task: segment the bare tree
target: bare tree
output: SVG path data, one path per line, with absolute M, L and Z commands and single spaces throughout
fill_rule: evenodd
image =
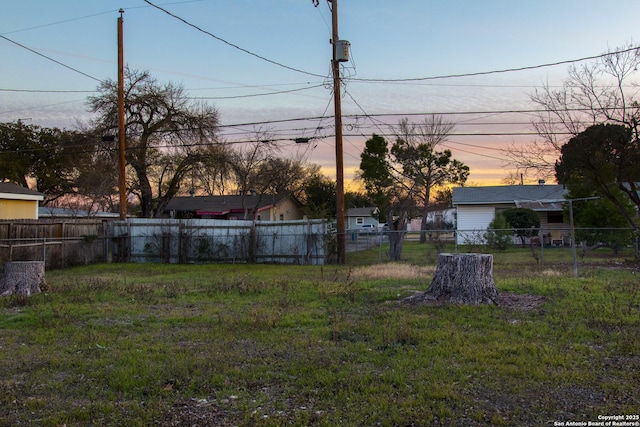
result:
M 554 176 L 556 160 L 560 157 L 562 146 L 570 139 L 576 136 L 592 125 L 604 123 L 620 124 L 631 128 L 636 138 L 638 137 L 638 123 L 640 116 L 640 106 L 635 99 L 638 87 L 630 82 L 640 64 L 640 51 L 629 42 L 626 46 L 609 52 L 592 63 L 570 67 L 569 76 L 559 90 L 547 85 L 536 89 L 530 99 L 542 109 L 533 125 L 540 138 L 525 146 L 511 145 L 504 153 L 509 159 L 508 163 L 516 167 L 519 172 L 534 172 L 541 178 L 547 179 Z
M 268 194 L 294 194 L 299 191 L 306 174 L 303 159 L 299 158 L 288 159 L 281 156 L 280 147 L 273 142 L 273 138 L 268 130 L 256 129 L 254 133 L 254 142 L 235 149 L 229 156 L 230 183 L 229 187 L 232 192 L 242 196 L 246 219 L 249 212 L 260 202 L 263 195 Z M 245 197 L 250 195 L 257 195 L 258 197 Z
M 216 109 L 205 104 L 189 102 L 182 87 L 174 84 L 160 84 L 147 72 L 134 71 L 127 68 L 125 72 L 125 119 L 127 148 L 126 155 L 127 163 L 133 171 L 134 181 L 127 182 L 131 192 L 139 198 L 142 216 L 151 217 L 161 214 L 169 200 L 177 194 L 196 166 L 200 164 L 207 155 L 205 146 L 217 141 L 218 113 Z M 92 111 L 100 114 L 94 123 L 97 130 L 106 133 L 117 129 L 118 118 L 117 83 L 108 79 L 98 87 L 99 94 L 89 98 L 88 103 Z

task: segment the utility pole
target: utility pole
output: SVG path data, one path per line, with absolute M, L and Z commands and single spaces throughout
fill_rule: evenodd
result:
M 345 241 L 345 211 L 344 192 L 343 143 L 342 126 L 341 101 L 340 61 L 345 61 L 343 57 L 338 55 L 338 51 L 337 47 L 339 39 L 338 34 L 338 0 L 327 0 L 331 3 L 332 19 L 332 49 L 333 53 L 332 62 L 334 101 L 335 133 L 336 173 L 336 221 L 337 243 L 337 260 L 338 264 L 344 264 L 346 248 Z
M 120 219 L 125 221 L 127 213 L 126 183 L 125 170 L 125 162 L 126 136 L 124 112 L 124 63 L 123 40 L 123 17 L 124 9 L 119 10 L 120 16 L 118 19 L 117 33 L 118 41 L 118 126 L 119 148 L 119 191 L 120 213 Z

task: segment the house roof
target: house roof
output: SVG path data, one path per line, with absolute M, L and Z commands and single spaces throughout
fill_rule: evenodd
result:
M 206 214 L 221 215 L 233 212 L 241 212 L 246 208 L 251 210 L 260 211 L 272 207 L 289 196 L 281 194 L 279 195 L 244 195 L 202 196 L 195 196 L 175 197 L 169 201 L 164 211 L 189 212 L 196 212 L 200 214 Z
M 26 188 L 14 183 L 10 182 L 0 182 L 0 198 L 8 199 L 21 200 L 36 200 L 40 201 L 44 199 L 45 195 L 36 191 Z
M 452 202 L 454 206 L 473 204 L 477 205 L 496 204 L 513 204 L 517 202 L 521 204 L 528 202 L 543 202 L 547 203 L 558 202 L 564 199 L 567 192 L 566 188 L 561 185 L 516 185 L 512 186 L 463 187 L 457 187 L 453 188 Z
M 119 213 L 115 213 L 99 211 L 93 211 L 95 212 L 79 209 L 72 209 L 68 208 L 50 207 L 47 206 L 43 207 L 39 207 L 39 217 L 61 217 L 84 218 L 119 218 L 120 214 Z
M 347 217 L 367 217 L 371 216 L 378 211 L 378 207 L 364 207 L 362 208 L 353 208 L 347 209 L 346 214 Z

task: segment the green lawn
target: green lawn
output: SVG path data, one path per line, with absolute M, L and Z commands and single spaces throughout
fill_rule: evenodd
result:
M 438 253 L 416 244 L 405 247 L 406 263 L 387 270 L 378 265 L 379 249 L 348 255 L 348 266 L 201 265 L 99 265 L 47 272 L 48 292 L 30 297 L 0 297 L 0 425 L 151 425 L 246 426 L 312 425 L 331 426 L 496 425 L 515 426 L 552 425 L 556 421 L 598 421 L 598 415 L 636 414 L 640 413 L 640 270 L 630 262 L 614 268 L 581 269 L 581 277 L 573 279 L 571 269 L 538 264 L 526 251 L 496 254 L 494 277 L 500 292 L 540 296 L 543 303 L 531 308 L 500 306 L 406 306 L 400 299 L 428 286 Z M 400 274 L 412 264 L 432 266 L 413 275 Z

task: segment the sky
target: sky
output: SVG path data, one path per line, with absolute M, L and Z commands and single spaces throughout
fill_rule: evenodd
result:
M 326 176 L 335 176 L 335 149 L 331 71 L 331 12 L 327 0 L 320 0 L 317 8 L 311 0 L 54 0 L 0 0 L 0 122 L 22 121 L 33 125 L 73 129 L 89 122 L 92 117 L 85 103 L 103 80 L 117 80 L 117 20 L 123 8 L 124 59 L 129 68 L 149 71 L 159 82 L 179 84 L 194 102 L 207 102 L 219 110 L 222 139 L 244 145 L 259 133 L 268 134 L 285 156 L 304 154 L 309 162 L 319 164 Z M 339 0 L 338 7 L 339 39 L 350 41 L 350 60 L 342 64 L 342 94 L 344 169 L 348 189 L 358 189 L 354 180 L 366 139 L 374 133 L 392 136 L 393 129 L 404 116 L 414 123 L 423 120 L 425 114 L 441 114 L 456 125 L 444 146 L 472 169 L 467 185 L 497 185 L 514 172 L 500 149 L 533 142 L 532 113 L 512 113 L 538 108 L 529 99 L 537 87 L 562 85 L 570 65 L 540 66 L 596 56 L 640 40 L 637 28 L 640 0 L 445 0 Z M 308 144 L 295 144 L 295 138 L 312 138 Z

